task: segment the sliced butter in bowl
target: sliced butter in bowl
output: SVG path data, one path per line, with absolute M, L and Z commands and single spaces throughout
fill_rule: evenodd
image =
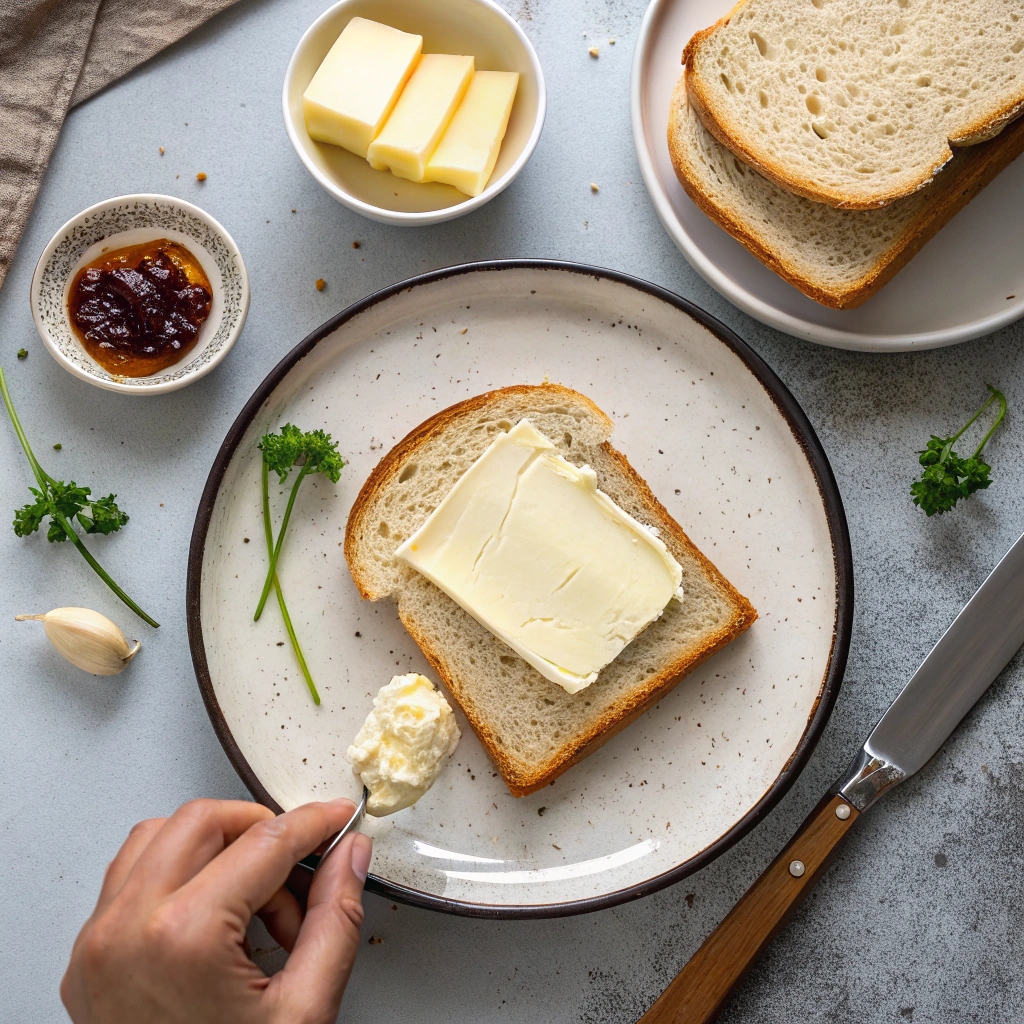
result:
M 510 116 L 519 81 L 518 72 L 477 71 L 462 102 L 427 165 L 425 179 L 450 184 L 471 197 L 479 195 L 486 186 L 494 168 Z
M 645 628 L 660 617 L 673 597 L 680 596 L 681 567 L 660 538 L 614 503 L 597 485 L 593 469 L 575 466 L 561 456 L 551 441 L 524 419 L 494 441 L 460 479 L 421 527 L 395 553 L 436 585 L 542 675 L 573 694 L 595 682 L 599 673 Z
M 312 140 L 340 146 L 365 159 L 370 144 L 384 126 L 420 60 L 423 36 L 403 32 L 384 24 L 354 16 L 336 40 L 303 94 L 302 101 L 307 132 Z
M 442 3 L 394 5 L 390 0 L 337 0 L 303 35 L 289 63 L 282 94 L 286 131 L 302 162 L 320 185 L 344 205 L 374 220 L 411 227 L 437 223 L 472 212 L 510 185 L 534 151 L 543 124 L 546 101 L 543 74 L 536 52 L 516 21 L 492 0 L 446 0 Z M 480 104 L 498 80 L 486 75 L 472 88 L 476 67 L 518 78 L 506 119 L 505 97 Z M 438 163 L 436 176 L 426 175 L 429 161 L 455 120 L 463 126 L 450 134 L 451 143 L 462 141 L 453 155 Z M 487 117 L 466 134 L 467 119 L 457 116 L 468 88 L 474 93 L 473 109 L 487 108 Z M 454 84 L 441 82 L 443 65 L 456 69 Z M 432 88 L 412 88 L 420 81 L 431 84 Z
M 380 133 L 370 144 L 366 155 L 371 166 L 378 170 L 390 169 L 393 174 L 417 182 L 424 182 L 427 163 L 467 91 L 474 69 L 474 57 L 432 53 L 424 54 Z

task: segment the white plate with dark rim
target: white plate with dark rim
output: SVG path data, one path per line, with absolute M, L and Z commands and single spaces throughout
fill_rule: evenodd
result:
M 1018 159 L 935 236 L 887 286 L 856 310 L 838 311 L 818 305 L 772 272 L 702 212 L 685 194 L 676 178 L 669 157 L 666 136 L 670 94 L 682 72 L 681 51 L 694 32 L 713 24 L 734 6 L 734 0 L 652 0 L 643 20 L 634 52 L 631 85 L 631 110 L 634 142 L 643 177 L 665 229 L 696 271 L 727 299 L 758 320 L 787 333 L 825 345 L 861 351 L 904 351 L 944 346 L 986 335 L 1024 316 L 1024 159 Z
M 754 352 L 722 324 L 673 293 L 615 272 L 553 261 L 500 261 L 436 271 L 380 291 L 343 311 L 300 343 L 265 379 L 232 426 L 212 468 L 198 511 L 188 560 L 187 614 L 194 666 L 210 717 L 227 754 L 254 797 L 275 810 L 360 791 L 344 756 L 378 689 L 395 673 L 430 669 L 389 603 L 362 602 L 344 564 L 341 543 L 351 502 L 382 455 L 418 423 L 459 400 L 509 384 L 557 381 L 586 393 L 615 420 L 614 441 L 704 552 L 753 602 L 761 617 L 743 636 L 688 676 L 655 707 L 545 790 L 517 800 L 508 793 L 461 714 L 462 742 L 432 790 L 415 807 L 363 825 L 376 841 L 369 889 L 397 900 L 448 912 L 491 917 L 542 917 L 587 912 L 648 894 L 697 870 L 738 840 L 781 798 L 805 763 L 821 733 L 839 689 L 848 650 L 853 606 L 851 557 L 845 518 L 833 475 L 814 432 L 789 391 Z M 284 594 L 324 702 L 315 708 L 295 667 L 276 608 L 255 624 L 252 612 L 265 572 L 260 503 L 258 439 L 287 421 L 332 432 L 348 462 L 337 488 L 312 478 L 294 514 L 281 572 Z

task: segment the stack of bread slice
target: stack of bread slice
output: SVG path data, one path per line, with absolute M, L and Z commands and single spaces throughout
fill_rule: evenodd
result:
M 1019 0 L 972 0 L 964 5 L 945 0 L 742 0 L 725 18 L 691 38 L 683 53 L 684 72 L 673 94 L 668 125 L 668 148 L 678 178 L 693 202 L 772 269 L 820 304 L 844 310 L 860 305 L 891 279 L 934 234 L 1024 150 L 1024 36 L 1024 4 Z

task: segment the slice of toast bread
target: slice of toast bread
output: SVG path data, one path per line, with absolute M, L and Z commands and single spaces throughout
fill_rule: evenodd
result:
M 876 210 L 841 210 L 791 194 L 745 165 L 709 133 L 687 100 L 685 77 L 681 76 L 672 96 L 667 136 L 674 171 L 687 194 L 700 209 L 780 276 L 819 303 L 837 309 L 851 309 L 866 301 L 897 274 L 931 238 L 1024 150 L 1024 117 L 990 141 L 959 151 L 928 188 Z
M 969 146 L 993 137 L 1024 110 L 1024 13 L 1019 0 L 974 0 L 966 4 L 942 0 L 742 0 L 723 19 L 691 38 L 682 54 L 690 99 L 707 130 L 744 162 L 792 193 L 840 208 L 869 210 L 924 188 L 953 155 L 952 147 Z
M 380 462 L 361 489 L 348 519 L 344 550 L 351 575 L 364 599 L 395 599 L 400 618 L 472 726 L 512 794 L 532 794 L 588 755 L 667 693 L 688 672 L 743 632 L 757 617 L 754 609 L 698 550 L 622 455 L 607 442 L 614 424 L 587 397 L 557 384 L 509 387 L 471 398 L 434 415 L 397 444 Z M 573 463 L 591 465 L 600 488 L 637 520 L 660 531 L 661 538 L 683 568 L 684 601 L 671 601 L 664 614 L 632 641 L 589 687 L 573 695 L 543 677 L 438 588 L 393 555 L 398 546 L 417 529 L 496 436 L 525 417 Z

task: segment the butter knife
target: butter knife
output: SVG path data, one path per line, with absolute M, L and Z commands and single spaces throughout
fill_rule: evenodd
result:
M 943 743 L 1024 643 L 1024 536 L 1018 539 L 951 624 L 869 736 L 847 771 L 817 805 L 791 840 L 684 967 L 637 1024 L 701 1024 L 716 1019 L 735 986 L 823 874 L 842 839 L 865 811 L 887 792 L 920 770 L 938 751 Z

